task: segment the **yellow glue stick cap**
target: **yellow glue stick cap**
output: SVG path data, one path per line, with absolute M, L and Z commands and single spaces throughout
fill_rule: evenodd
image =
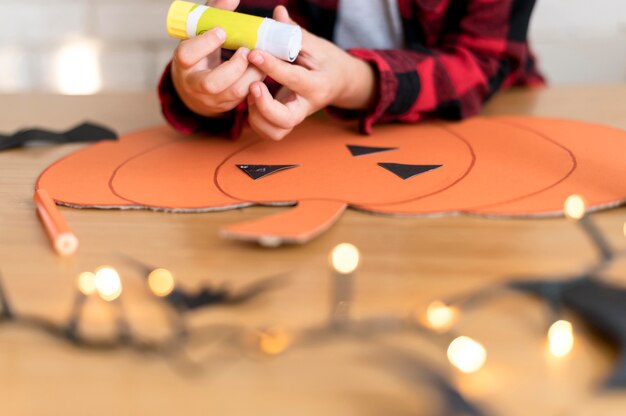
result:
M 171 5 L 167 17 L 167 31 L 170 36 L 180 39 L 188 39 L 187 28 L 187 23 L 188 17 L 193 8 L 197 7 L 197 4 L 185 1 L 180 1 L 176 0 Z

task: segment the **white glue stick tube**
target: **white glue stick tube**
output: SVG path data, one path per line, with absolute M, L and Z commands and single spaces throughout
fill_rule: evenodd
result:
M 263 50 L 280 59 L 291 62 L 295 61 L 302 48 L 302 32 L 299 26 L 279 22 L 275 20 L 201 5 L 185 1 L 175 0 L 169 10 L 167 20 L 167 29 L 170 36 L 181 39 L 186 39 L 197 36 L 216 27 L 220 27 L 225 30 L 227 36 L 222 48 L 234 50 L 243 47 Z

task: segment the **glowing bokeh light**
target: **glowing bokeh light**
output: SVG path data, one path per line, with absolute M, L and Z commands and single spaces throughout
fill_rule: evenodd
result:
M 165 269 L 160 268 L 154 270 L 149 274 L 148 279 L 148 283 L 149 287 L 153 294 L 159 297 L 165 297 L 172 293 L 175 287 L 175 281 L 173 276 L 170 271 Z
M 338 273 L 347 275 L 353 273 L 358 267 L 360 260 L 360 254 L 358 249 L 354 245 L 347 243 L 342 243 L 333 248 L 331 255 L 331 262 L 332 266 Z
M 93 295 L 97 291 L 96 282 L 96 277 L 94 273 L 90 272 L 84 272 L 79 275 L 78 280 L 78 287 L 81 293 L 87 296 Z
M 114 269 L 108 266 L 104 266 L 97 269 L 95 275 L 95 283 L 97 292 L 103 300 L 110 302 L 115 300 L 122 294 L 122 287 L 120 278 L 118 272 Z
M 458 314 L 458 309 L 448 305 L 440 301 L 433 301 L 428 307 L 426 311 L 426 317 L 429 327 L 438 332 L 447 332 L 455 324 Z
M 564 206 L 565 215 L 570 219 L 575 220 L 580 220 L 585 216 L 586 212 L 586 203 L 584 199 L 579 195 L 570 195 L 566 200 Z
M 102 89 L 102 77 L 100 65 L 100 55 L 98 43 L 85 39 L 68 42 L 59 48 L 56 52 L 53 59 L 53 80 L 55 88 L 62 94 L 75 95 L 85 95 L 97 93 Z
M 451 364 L 462 372 L 465 373 L 473 373 L 478 371 L 484 366 L 487 357 L 487 353 L 484 347 L 476 341 L 466 336 L 460 336 L 451 342 L 446 353 Z
M 558 358 L 566 356 L 572 351 L 574 344 L 574 338 L 573 327 L 570 322 L 563 320 L 559 320 L 551 325 L 548 332 L 548 342 L 550 353 L 554 356 Z

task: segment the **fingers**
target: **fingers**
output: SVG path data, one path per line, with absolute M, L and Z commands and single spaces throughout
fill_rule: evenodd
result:
M 174 55 L 174 64 L 187 71 L 201 63 L 205 62 L 205 58 L 212 56 L 218 60 L 220 59 L 215 52 L 219 52 L 219 49 L 226 39 L 226 32 L 221 28 L 218 27 L 208 31 L 201 35 L 184 41 L 180 43 Z M 239 4 L 239 0 L 208 0 L 207 5 L 213 7 L 228 10 L 235 10 Z
M 249 112 L 249 122 L 253 129 L 262 137 L 274 140 L 281 140 L 306 118 L 308 114 L 306 106 L 303 100 L 292 92 L 286 89 L 281 90 L 277 96 L 277 100 L 273 98 L 264 84 L 260 82 L 256 82 L 250 86 L 250 95 L 248 96 Z
M 311 82 L 308 71 L 305 68 L 285 62 L 261 50 L 254 50 L 248 55 L 248 60 L 263 72 L 284 86 L 294 91 L 299 92 L 308 91 L 311 87 Z
M 246 48 L 240 48 L 231 59 L 218 66 L 212 71 L 211 82 L 212 85 L 209 85 L 208 92 L 213 94 L 217 94 L 221 92 L 241 78 L 246 70 L 250 65 L 247 58 L 250 51 Z
M 280 5 L 275 8 L 273 12 L 273 16 L 274 20 L 276 20 L 280 22 L 285 23 L 297 25 L 297 23 L 291 19 L 291 18 L 285 6 Z
M 233 84 L 225 86 L 224 90 L 217 94 L 210 94 L 204 85 L 212 85 L 211 80 L 212 72 L 209 70 L 197 72 L 188 76 L 187 83 L 192 93 L 204 98 L 208 104 L 221 107 L 226 106 L 233 107 L 240 103 L 249 93 L 250 84 L 264 80 L 264 74 L 260 73 L 255 67 L 249 67 L 238 80 L 236 80 Z
M 248 121 L 251 127 L 257 134 L 263 138 L 278 141 L 282 140 L 285 136 L 291 132 L 291 129 L 284 129 L 273 124 L 263 117 L 254 103 L 254 99 L 249 97 L 249 114 Z
M 184 70 L 190 69 L 203 61 L 211 54 L 219 49 L 226 39 L 226 34 L 224 30 L 218 27 L 211 30 L 197 37 L 186 40 L 180 43 L 175 52 L 174 57 L 174 62 Z
M 216 95 L 221 93 L 242 77 L 249 65 L 247 57 L 249 51 L 245 48 L 240 48 L 229 60 L 214 68 L 202 71 L 192 72 L 188 77 L 189 87 L 198 92 L 212 95 Z
M 208 0 L 206 3 L 207 6 L 233 11 L 237 8 L 240 2 L 239 0 Z
M 234 99 L 242 100 L 249 95 L 250 87 L 253 83 L 257 82 L 261 82 L 265 79 L 265 75 L 253 66 L 249 66 L 240 79 L 235 82 L 228 90 Z
M 313 69 L 315 66 L 315 59 L 307 58 L 311 53 L 316 54 L 320 48 L 319 42 L 322 40 L 303 29 L 301 29 L 303 38 L 303 51 L 296 62 L 301 65 L 290 65 L 266 53 L 255 51 L 252 52 L 249 60 L 263 71 L 276 80 L 290 89 L 299 92 L 303 89 L 309 87 L 308 79 L 302 79 L 308 72 L 301 69 Z M 284 6 L 278 6 L 274 9 L 273 18 L 279 22 L 296 25 L 297 23 L 291 19 L 287 10 Z
M 318 45 L 320 40 L 317 36 L 313 35 L 305 29 L 301 29 L 302 33 L 303 50 L 306 51 L 315 52 L 319 48 Z M 290 16 L 285 6 L 280 5 L 275 8 L 273 12 L 273 19 L 283 23 L 298 25 Z
M 272 97 L 266 85 L 260 82 L 258 82 L 251 85 L 250 90 L 251 95 L 259 113 L 267 120 L 274 125 L 281 128 L 286 129 L 292 128 L 296 124 L 292 112 L 283 104 Z

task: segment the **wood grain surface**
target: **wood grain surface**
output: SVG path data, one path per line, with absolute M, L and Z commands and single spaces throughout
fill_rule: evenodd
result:
M 491 220 L 469 217 L 398 219 L 348 211 L 330 231 L 307 246 L 270 249 L 221 240 L 217 231 L 222 224 L 260 217 L 281 208 L 251 208 L 221 213 L 175 215 L 140 211 L 127 212 L 61 209 L 82 243 L 78 255 L 66 261 L 55 257 L 36 217 L 32 199 L 34 180 L 47 165 L 82 145 L 69 145 L 0 152 L 0 269 L 15 309 L 22 313 L 41 315 L 58 322 L 66 318 L 72 305 L 78 273 L 107 263 L 119 268 L 124 282 L 123 301 L 134 330 L 146 337 L 159 336 L 167 325 L 163 314 L 145 296 L 138 274 L 121 260 L 120 253 L 173 271 L 179 285 L 192 289 L 204 283 L 238 288 L 265 276 L 288 273 L 288 284 L 243 306 L 206 310 L 192 317 L 194 323 L 232 324 L 253 335 L 257 328 L 278 327 L 292 333 L 324 323 L 328 319 L 332 278 L 326 257 L 336 243 L 348 241 L 361 248 L 363 262 L 355 280 L 354 319 L 383 315 L 407 316 L 423 310 L 431 300 L 491 285 L 515 275 L 545 275 L 575 272 L 594 260 L 594 253 L 581 231 L 568 220 Z M 339 339 L 293 349 L 275 358 L 264 358 L 253 350 L 230 349 L 219 342 L 207 344 L 205 367 L 192 375 L 181 371 L 176 364 L 157 356 L 124 350 L 104 353 L 79 349 L 38 332 L 9 324 L 0 325 L 0 414 L 5 415 L 295 415 L 436 415 L 442 409 L 435 391 L 424 383 L 410 380 L 392 364 L 395 349 L 424 361 L 449 375 L 466 396 L 495 415 L 624 415 L 626 392 L 603 393 L 596 388 L 616 358 L 615 352 L 569 314 L 577 332 L 573 354 L 560 361 L 547 357 L 545 335 L 548 323 L 544 304 L 520 295 L 507 295 L 461 316 L 457 331 L 480 340 L 489 352 L 487 365 L 477 374 L 463 375 L 451 369 L 445 357 L 445 345 L 412 334 L 392 333 L 361 340 Z M 29 125 L 65 129 L 84 120 L 99 121 L 122 133 L 162 123 L 155 95 L 148 93 L 74 97 L 30 94 L 0 96 L 0 131 L 9 132 Z M 485 114 L 529 114 L 587 120 L 626 129 L 626 85 L 598 87 L 567 87 L 511 91 L 498 96 L 485 108 Z M 626 209 L 618 209 L 593 216 L 615 246 L 624 250 L 626 242 L 622 233 Z M 109 306 L 93 301 L 86 314 L 85 330 L 105 331 L 115 313 Z M 626 262 L 616 262 L 612 272 L 626 283 Z

